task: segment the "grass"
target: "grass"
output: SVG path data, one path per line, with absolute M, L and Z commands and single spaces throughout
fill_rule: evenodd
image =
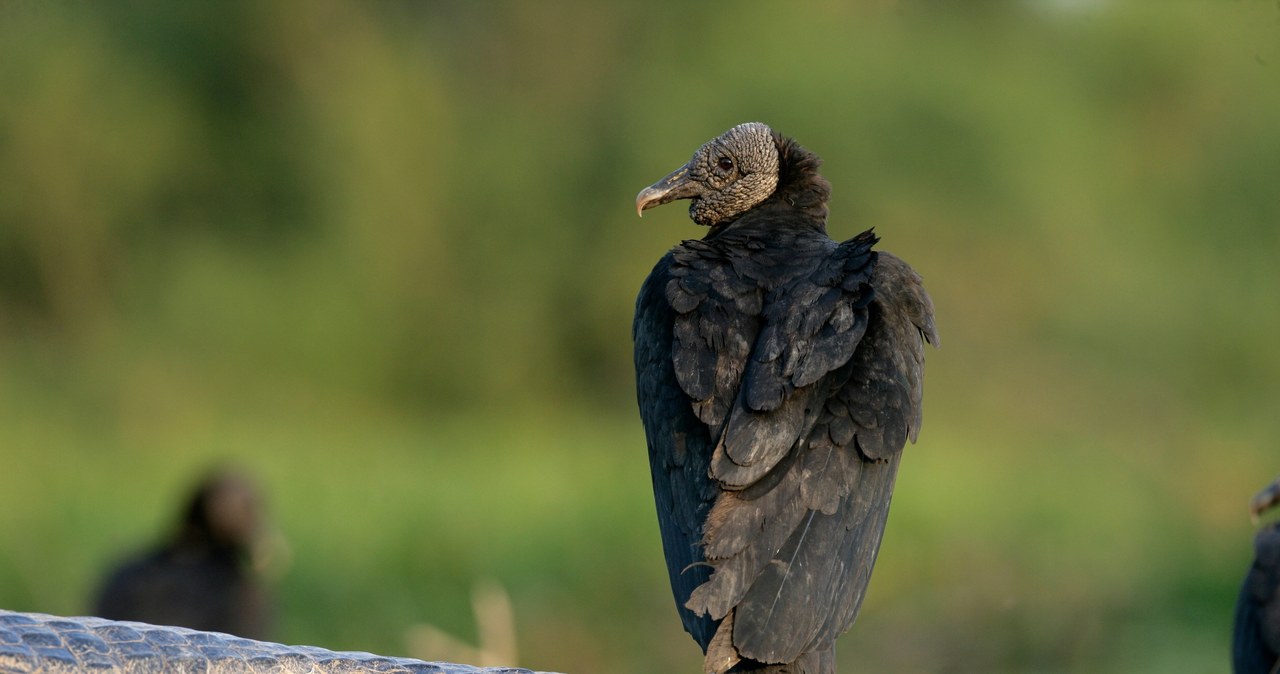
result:
M 0 444 L 20 449 L 16 468 L 0 476 L 0 538 L 12 542 L 0 558 L 0 604 L 10 609 L 81 614 L 99 573 L 124 551 L 145 543 L 167 526 L 183 491 L 204 467 L 228 461 L 255 473 L 267 493 L 274 524 L 288 545 L 287 563 L 271 568 L 281 608 L 279 640 L 386 653 L 404 653 L 407 626 L 428 621 L 465 638 L 475 638 L 468 593 L 476 578 L 497 579 L 512 593 L 523 665 L 557 671 L 692 671 L 698 664 L 696 646 L 680 632 L 665 582 L 640 427 L 628 408 L 476 409 L 439 415 L 412 413 L 365 400 L 283 386 L 247 391 L 231 400 L 215 398 L 202 410 L 177 400 L 146 426 L 101 413 L 100 401 L 60 392 L 58 406 L 40 403 L 41 384 L 10 380 L 3 390 L 8 403 L 26 395 L 30 414 L 14 414 L 0 428 Z M 909 448 L 875 579 L 859 623 L 841 642 L 841 660 L 857 671 L 944 671 L 956 661 L 967 671 L 1209 671 L 1224 662 L 1231 604 L 1249 552 L 1242 495 L 1236 508 L 1198 505 L 1241 478 L 1237 469 L 1204 476 L 1205 493 L 1188 499 L 1177 471 L 1154 472 L 1143 458 L 1077 434 L 1045 439 L 964 420 L 965 405 L 936 404 L 920 445 Z

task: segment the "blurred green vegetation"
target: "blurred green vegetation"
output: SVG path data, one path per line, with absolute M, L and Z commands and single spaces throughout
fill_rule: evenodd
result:
M 166 528 L 185 489 L 208 464 L 234 461 L 260 477 L 294 561 L 278 581 L 281 641 L 402 654 L 406 627 L 425 620 L 472 638 L 468 590 L 477 577 L 501 581 L 514 598 L 522 665 L 567 672 L 699 671 L 698 649 L 679 629 L 664 575 L 632 385 L 629 330 L 634 293 L 653 262 L 677 240 L 701 235 L 678 205 L 635 219 L 633 194 L 685 160 L 698 144 L 739 121 L 764 120 L 823 155 L 834 188 L 831 235 L 844 239 L 870 226 L 927 278 L 945 347 L 930 355 L 924 432 L 906 458 L 882 554 L 861 619 L 841 643 L 843 670 L 882 672 L 1225 672 L 1232 601 L 1251 551 L 1246 499 L 1280 468 L 1280 353 L 1273 344 L 1280 327 L 1280 11 L 1273 2 L 798 3 L 552 2 L 24 2 L 0 0 L 0 453 L 0 607 L 77 615 L 106 564 Z

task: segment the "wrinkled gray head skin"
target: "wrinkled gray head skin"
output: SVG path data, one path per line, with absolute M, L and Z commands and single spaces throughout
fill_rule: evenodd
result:
M 779 156 L 771 129 L 763 123 L 753 122 L 738 125 L 700 147 L 686 164 L 638 194 L 636 201 L 637 213 L 679 199 L 691 199 L 690 216 L 696 224 L 712 226 L 731 220 L 769 197 L 777 187 L 779 172 Z

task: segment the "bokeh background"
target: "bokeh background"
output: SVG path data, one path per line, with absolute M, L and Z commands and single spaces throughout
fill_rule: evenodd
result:
M 80 615 L 106 566 L 169 528 L 186 491 L 207 466 L 231 462 L 258 478 L 291 558 L 272 575 L 282 641 L 405 655 L 408 626 L 428 621 L 467 640 L 476 638 L 469 593 L 478 579 L 501 583 L 513 600 L 520 665 L 572 673 L 700 672 L 700 653 L 678 626 L 663 567 L 641 427 L 634 406 L 629 333 L 634 294 L 653 263 L 676 241 L 701 235 L 679 205 L 634 217 L 633 194 L 684 161 L 699 144 L 739 121 L 764 120 L 821 154 L 834 189 L 830 234 L 840 240 L 871 226 L 927 279 L 944 347 L 929 354 L 924 432 L 905 458 L 881 556 L 859 623 L 839 643 L 843 672 L 1226 672 L 1232 602 L 1251 554 L 1246 499 L 1280 470 L 1280 10 L 1274 2 L 749 2 L 433 1 L 23 2 L 0 0 L 0 607 Z

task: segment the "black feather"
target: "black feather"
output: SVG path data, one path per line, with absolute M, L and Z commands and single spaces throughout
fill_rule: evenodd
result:
M 1255 558 L 1242 586 L 1236 606 L 1233 642 L 1233 669 L 1236 674 L 1272 674 L 1280 665 L 1280 524 L 1273 523 L 1260 531 L 1254 539 Z
M 704 240 L 682 242 L 660 261 L 640 291 L 634 327 L 638 397 L 648 441 L 656 502 L 672 586 L 684 625 L 704 650 L 709 674 L 776 664 L 811 674 L 834 673 L 834 639 L 853 623 L 865 593 L 884 528 L 903 445 L 919 429 L 924 342 L 936 342 L 931 303 L 916 274 L 896 257 L 871 250 L 878 238 L 869 230 L 839 245 L 826 235 L 828 184 L 817 172 L 820 160 L 792 140 L 773 133 L 778 159 L 776 188 L 741 213 L 720 212 Z
M 268 592 L 250 562 L 261 518 L 258 491 L 246 477 L 231 472 L 216 472 L 204 478 L 191 495 L 177 530 L 159 545 L 119 565 L 107 576 L 98 592 L 92 614 L 115 620 L 130 620 L 228 633 L 244 637 L 260 639 L 269 637 L 273 610 Z

